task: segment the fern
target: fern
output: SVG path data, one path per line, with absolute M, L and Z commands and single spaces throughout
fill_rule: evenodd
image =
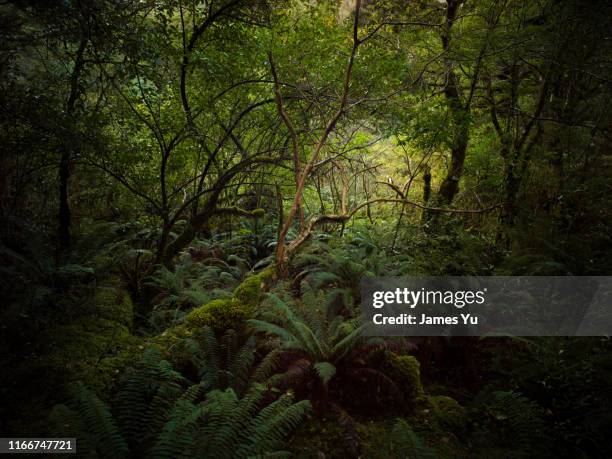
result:
M 332 378 L 333 378 L 336 373 L 336 367 L 332 364 L 328 362 L 317 362 L 314 366 L 315 370 L 321 379 L 324 385 L 327 385 Z
M 284 360 L 284 350 L 279 348 L 275 348 L 266 355 L 259 364 L 253 374 L 252 381 L 262 383 L 269 379 L 281 366 Z
M 193 339 L 186 339 L 183 344 L 185 350 L 189 353 L 191 362 L 198 370 L 202 385 L 208 390 L 217 389 L 233 388 L 236 393 L 242 394 L 250 383 L 253 364 L 255 360 L 255 339 L 249 339 L 241 345 L 238 334 L 233 330 L 229 330 L 218 340 L 211 327 L 203 327 Z
M 325 318 L 325 312 L 322 319 L 316 320 L 311 319 L 307 324 L 305 319 L 298 316 L 294 313 L 290 306 L 275 295 L 270 294 L 269 310 L 262 312 L 261 317 L 265 320 L 253 319 L 248 323 L 258 331 L 271 334 L 280 339 L 283 347 L 289 350 L 291 349 L 306 353 L 313 361 L 325 361 L 334 362 L 340 360 L 348 354 L 352 349 L 363 341 L 360 328 L 356 328 L 346 335 L 342 332 L 342 326 L 344 322 L 339 315 L 330 321 Z
M 504 451 L 505 457 L 522 458 L 544 455 L 547 451 L 550 443 L 547 433 L 549 429 L 544 417 L 542 408 L 538 404 L 515 392 L 497 391 L 481 397 L 480 405 L 486 414 L 489 422 L 487 432 L 480 432 L 482 438 L 486 439 L 481 448 L 485 450 L 491 449 Z
M 183 380 L 156 351 L 148 350 L 140 363 L 124 378 L 119 394 L 113 404 L 114 411 L 81 384 L 74 387 L 70 406 L 58 405 L 53 409 L 53 418 L 57 426 L 56 433 L 64 435 L 69 431 L 79 439 L 79 452 L 86 457 L 122 458 L 127 456 L 164 459 L 182 457 L 223 458 L 229 459 L 273 455 L 281 458 L 285 439 L 302 420 L 311 407 L 308 401 L 294 403 L 292 394 L 284 394 L 271 403 L 267 402 L 272 394 L 262 385 L 251 386 L 242 398 L 232 389 L 206 391 L 202 383 L 182 389 Z M 112 412 L 117 412 L 117 418 L 113 417 Z
M 64 437 L 67 432 L 71 432 L 79 439 L 78 447 L 81 454 L 96 457 L 123 458 L 128 456 L 128 447 L 120 432 L 116 422 L 106 404 L 99 399 L 96 395 L 79 382 L 69 388 L 71 400 L 68 406 L 63 405 L 55 406 L 50 419 L 58 426 L 58 432 Z
M 117 418 L 123 431 L 133 441 L 140 441 L 147 435 L 151 435 L 154 430 L 160 427 L 172 404 L 182 394 L 181 385 L 185 379 L 178 373 L 173 370 L 169 363 L 162 359 L 161 353 L 155 349 L 147 349 L 141 361 L 136 368 L 130 369 L 125 373 L 121 381 L 121 387 L 117 394 L 114 405 Z
M 293 397 L 289 394 L 285 394 L 278 399 L 263 410 L 250 422 L 243 434 L 244 444 L 236 450 L 236 457 L 250 457 L 260 455 L 267 451 L 276 451 L 283 443 L 283 439 L 291 433 L 299 424 L 310 409 L 310 403 L 307 401 L 301 401 L 294 404 Z
M 395 424 L 386 443 L 388 457 L 407 459 L 436 459 L 438 456 L 435 450 L 427 446 L 411 428 L 409 424 L 402 419 L 397 419 Z

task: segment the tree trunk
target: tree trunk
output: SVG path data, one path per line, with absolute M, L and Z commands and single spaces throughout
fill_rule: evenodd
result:
M 440 186 L 440 188 L 438 193 L 442 204 L 447 205 L 451 204 L 459 189 L 459 182 L 462 175 L 463 169 L 468 143 L 468 131 L 466 126 L 459 126 L 455 145 L 451 151 L 451 163 L 446 176 Z
M 451 150 L 450 165 L 437 193 L 437 202 L 444 206 L 451 204 L 458 191 L 469 140 L 469 131 L 468 118 L 470 110 L 469 101 L 464 104 L 453 62 L 448 56 L 444 58 L 444 67 L 446 74 L 446 80 L 443 92 L 448 103 L 453 133 L 453 144 Z M 445 25 L 441 37 L 442 46 L 446 53 L 450 53 L 451 45 L 451 29 L 456 19 L 459 8 L 463 2 L 462 0 L 448 0 L 447 4 Z M 426 211 L 424 221 L 429 221 L 437 217 Z
M 70 232 L 71 214 L 69 203 L 69 193 L 68 188 L 69 184 L 71 155 L 69 150 L 64 150 L 60 159 L 59 174 L 59 209 L 58 218 L 59 222 L 58 229 L 58 238 L 62 251 L 69 249 L 71 244 L 71 236 Z
M 428 165 L 424 165 L 423 168 L 423 203 L 426 207 L 431 197 L 431 181 L 432 177 L 431 172 L 431 167 Z M 422 224 L 424 224 L 428 222 L 431 216 L 431 214 L 425 210 L 423 210 L 421 218 Z
M 59 254 L 70 248 L 71 244 L 71 236 L 70 232 L 71 220 L 71 214 L 69 202 L 69 183 L 71 172 L 71 150 L 67 146 L 62 152 L 59 167 L 59 197 L 58 228 Z M 66 105 L 66 112 L 71 123 L 74 121 L 73 117 L 75 110 L 76 102 L 80 94 L 79 83 L 84 66 L 84 54 L 89 40 L 84 32 L 75 56 L 74 67 L 70 79 L 70 93 Z

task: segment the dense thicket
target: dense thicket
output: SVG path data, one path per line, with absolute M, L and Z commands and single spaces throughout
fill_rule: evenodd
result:
M 612 11 L 607 1 L 553 0 L 341 1 L 255 0 L 198 1 L 56 0 L 3 2 L 0 6 L 0 243 L 2 352 L 0 432 L 16 436 L 74 433 L 93 457 L 248 456 L 283 450 L 286 437 L 293 435 L 291 453 L 309 457 L 321 451 L 331 457 L 441 457 L 609 456 L 611 417 L 612 350 L 608 339 L 368 340 L 360 335 L 359 282 L 366 275 L 610 275 L 611 181 Z

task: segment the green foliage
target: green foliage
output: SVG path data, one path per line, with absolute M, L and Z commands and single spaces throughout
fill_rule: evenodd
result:
M 132 445 L 153 434 L 158 430 L 165 420 L 172 405 L 182 392 L 184 381 L 182 376 L 174 370 L 168 362 L 162 359 L 161 353 L 154 349 L 147 349 L 137 367 L 128 369 L 122 377 L 114 405 L 116 417 L 123 431 Z
M 318 375 L 324 385 L 327 385 L 331 379 L 335 376 L 336 372 L 336 367 L 332 364 L 328 362 L 318 362 L 313 365 L 314 369 Z
M 234 295 L 237 301 L 246 307 L 253 308 L 257 307 L 262 297 L 262 293 L 266 287 L 266 284 L 270 282 L 274 272 L 273 269 L 269 268 L 258 273 L 247 276 L 245 280 L 234 290 Z
M 428 457 L 433 442 L 440 455 L 520 457 L 532 454 L 580 457 L 612 456 L 608 434 L 612 429 L 610 340 L 520 339 L 494 341 L 415 340 L 419 361 L 394 341 L 361 337 L 360 282 L 368 276 L 564 275 L 609 274 L 612 218 L 610 142 L 610 2 L 562 1 L 363 1 L 358 16 L 353 1 L 258 0 L 122 2 L 103 1 L 5 2 L 0 3 L 0 298 L 0 415 L 12 436 L 38 430 L 45 411 L 76 378 L 88 385 L 71 387 L 72 401 L 53 410 L 59 423 L 75 431 L 90 457 L 261 456 L 282 447 L 281 440 L 304 416 L 309 398 L 319 415 L 308 429 L 316 454 L 399 457 Z M 284 222 L 298 208 L 286 242 L 307 241 L 291 254 L 286 279 L 275 279 L 275 247 Z M 449 203 L 439 192 L 445 176 L 458 187 Z M 451 396 L 426 396 L 425 380 Z M 296 170 L 304 172 L 302 196 L 296 196 Z M 377 448 L 364 448 L 375 435 L 389 440 Z M 398 411 L 410 420 L 392 422 Z M 403 193 L 411 203 L 396 202 Z
M 612 382 L 611 342 L 608 338 L 575 337 L 571 338 L 532 338 L 494 346 L 491 350 L 493 376 L 491 382 L 491 387 L 508 387 L 539 403 L 546 414 L 548 434 L 556 439 L 564 438 L 564 442 L 554 441 L 551 446 L 559 454 L 583 455 L 590 456 L 609 451 L 608 433 L 612 424 L 610 413 L 610 399 L 607 395 L 607 389 Z
M 232 266 L 221 260 L 215 265 L 194 262 L 190 254 L 185 254 L 177 265 L 171 270 L 164 266 L 160 266 L 149 278 L 145 284 L 152 287 L 159 292 L 153 300 L 155 307 L 149 320 L 156 328 L 161 329 L 177 323 L 186 315 L 186 311 L 194 307 L 231 296 L 228 290 L 236 286 L 242 273 L 240 268 Z
M 279 338 L 283 347 L 288 350 L 294 350 L 302 352 L 315 362 L 324 362 L 328 363 L 339 362 L 350 354 L 356 346 L 362 344 L 364 340 L 361 334 L 361 327 L 352 327 L 348 330 L 344 327 L 342 317 L 338 316 L 329 321 L 324 318 L 319 322 L 309 326 L 304 320 L 295 314 L 289 305 L 271 293 L 268 308 L 260 312 L 263 320 L 255 319 L 249 321 L 249 325 L 258 331 L 271 334 Z
M 297 255 L 293 262 L 294 270 L 298 272 L 296 278 L 306 281 L 315 289 L 332 286 L 338 288 L 347 290 L 354 298 L 358 298 L 361 279 L 365 276 L 372 275 L 360 259 L 355 259 L 355 244 L 331 249 L 327 244 L 316 241 L 310 244 L 310 246 Z M 365 254 L 363 258 L 367 258 Z
M 473 435 L 479 457 L 489 457 L 493 454 L 503 453 L 506 457 L 515 458 L 542 456 L 547 454 L 551 445 L 543 409 L 535 402 L 515 392 L 498 391 L 483 395 L 480 404 L 485 414 L 483 422 L 479 424 L 480 430 Z
M 270 393 L 264 386 L 254 385 L 240 398 L 232 388 L 207 390 L 205 380 L 192 386 L 164 360 L 158 351 L 150 349 L 145 352 L 140 362 L 123 376 L 120 389 L 112 405 L 112 412 L 97 396 L 81 385 L 77 385 L 71 396 L 72 409 L 62 404 L 55 407 L 51 416 L 51 423 L 63 432 L 71 432 L 79 438 L 79 449 L 85 457 L 128 457 L 128 446 L 130 456 L 158 458 L 193 457 L 235 458 L 252 457 L 278 453 L 286 438 L 304 418 L 310 407 L 308 400 L 295 403 L 291 394 L 285 393 L 270 402 Z
M 434 396 L 427 396 L 426 401 L 433 416 L 433 420 L 440 426 L 442 430 L 448 430 L 461 434 L 465 429 L 468 419 L 466 411 L 456 400 L 447 396 L 438 395 Z

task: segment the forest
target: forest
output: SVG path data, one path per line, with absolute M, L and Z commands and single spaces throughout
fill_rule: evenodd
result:
M 106 458 L 492 458 L 612 458 L 612 340 L 608 337 L 373 337 L 362 334 L 361 282 L 371 277 L 426 276 L 612 276 L 612 2 L 598 0 L 6 0 L 0 8 L 0 437 L 77 438 L 77 457 Z

